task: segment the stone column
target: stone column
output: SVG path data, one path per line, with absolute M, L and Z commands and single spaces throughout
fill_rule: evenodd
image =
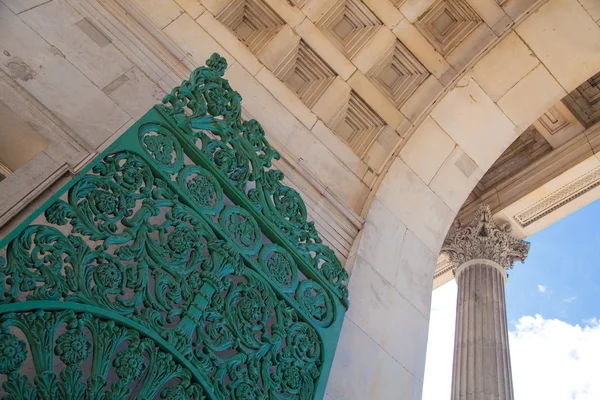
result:
M 529 243 L 510 236 L 508 224 L 499 226 L 493 221 L 489 206 L 481 206 L 473 218 L 465 225 L 457 222 L 445 241 L 442 250 L 453 268 L 458 289 L 452 393 L 451 400 L 514 400 L 509 349 L 504 286 L 507 278 L 506 270 L 512 267 L 515 260 L 525 260 L 529 249 Z

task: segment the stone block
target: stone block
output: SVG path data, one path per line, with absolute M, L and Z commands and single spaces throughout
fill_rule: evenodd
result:
M 338 112 L 342 106 L 346 103 L 351 91 L 351 87 L 338 76 L 312 108 L 312 111 L 327 124 L 329 123 Z
M 395 359 L 411 374 L 422 381 L 423 377 L 427 339 L 428 319 L 412 306 L 409 300 L 400 295 L 392 286 L 365 261 L 359 256 L 355 265 L 349 289 L 352 306 L 345 315 Z
M 120 76 L 132 67 L 132 63 L 112 44 L 110 39 L 106 36 L 88 20 L 84 18 L 62 0 L 57 0 L 39 6 L 23 13 L 20 16 L 23 21 L 33 29 L 52 46 L 51 51 L 59 57 L 64 57 L 91 80 L 95 84 L 101 88 Z
M 398 126 L 400 127 L 396 128 L 396 132 L 400 135 L 401 139 L 405 139 L 413 130 L 416 127 L 407 119 L 406 119 Z
M 433 253 L 409 230 L 407 230 L 402 246 L 400 254 L 400 261 L 395 286 L 396 290 L 404 297 L 410 300 L 412 305 L 428 318 L 430 314 L 432 283 L 438 255 Z
M 16 215 L 7 220 L 0 228 L 0 241 L 10 234 L 15 229 L 30 215 L 42 206 L 54 193 L 50 190 L 44 190 L 34 198 L 24 201 L 28 201 L 27 205 L 21 208 Z M 38 217 L 31 224 L 43 224 L 42 218 Z M 8 188 L 10 184 L 8 179 L 5 179 L 2 183 L 4 187 Z M 0 200 L 3 205 L 8 205 L 2 197 L 0 192 Z M 21 198 L 15 201 L 23 201 Z M 24 204 L 18 204 L 19 208 Z
M 262 65 L 254 54 L 250 50 L 247 46 L 242 43 L 228 28 L 218 21 L 209 13 L 204 13 L 195 21 L 207 32 L 234 58 L 243 65 L 245 69 L 249 71 L 252 75 L 256 75 L 262 67 Z
M 394 285 L 396 281 L 399 266 L 400 252 L 406 231 L 406 228 L 398 219 L 379 199 L 375 198 L 372 203 L 363 226 L 363 233 L 357 254 L 370 264 L 379 274 L 391 284 Z
M 93 148 L 98 146 L 118 129 L 129 119 L 128 115 L 65 58 L 61 56 L 41 37 L 0 3 L 0 47 L 3 51 L 0 55 L 0 66 L 31 94 L 59 118 Z
M 450 67 L 446 60 L 442 57 L 427 40 L 407 19 L 403 19 L 393 30 L 393 32 L 400 40 L 419 60 L 438 80 Z
M 453 80 L 457 77 L 458 73 L 453 67 L 449 67 L 447 71 L 438 79 L 440 84 L 445 87 L 446 87 L 450 86 Z
M 367 398 L 371 400 L 389 400 L 391 396 L 398 399 L 407 400 L 421 400 L 421 394 L 422 382 L 417 379 L 412 375 L 388 353 L 379 347 L 377 354 L 374 371 L 370 385 L 370 390 Z
M 370 189 L 373 189 L 375 185 L 377 177 L 377 175 L 372 170 L 368 170 L 366 174 L 364 176 L 362 180 L 367 184 Z
M 547 110 L 533 125 L 537 130 L 548 142 L 554 149 L 560 147 L 585 130 L 585 128 L 573 113 L 560 100 Z
M 215 52 L 226 58 L 231 66 L 233 62 L 233 57 L 221 46 L 197 23 L 187 14 L 183 14 L 163 30 L 163 31 L 178 45 L 186 52 L 190 54 L 195 62 L 196 66 L 205 65 L 206 60 Z
M 395 294 L 390 305 L 392 310 L 384 316 L 385 323 L 380 335 L 381 341 L 380 346 L 388 353 L 419 382 L 423 382 L 424 374 L 428 332 L 428 318 L 424 316 L 405 298 L 394 292 Z M 415 389 L 418 393 L 420 386 L 415 382 Z M 410 342 L 410 346 L 406 345 Z
M 264 65 L 272 71 L 275 71 L 277 68 L 296 47 L 301 39 L 287 24 L 276 35 L 261 51 L 257 56 L 261 60 Z
M 577 0 L 550 0 L 515 29 L 517 33 L 533 51 L 567 92 L 572 91 L 584 81 L 600 71 L 600 28 Z M 576 59 L 577 67 L 573 67 Z
M 214 16 L 216 16 L 233 0 L 201 0 L 202 5 Z
M 377 138 L 373 143 L 363 158 L 370 168 L 379 174 L 385 165 L 389 157 L 391 157 L 400 142 L 401 138 L 400 134 L 395 130 L 389 126 L 386 126 L 379 134 Z
M 385 25 L 390 29 L 394 28 L 403 18 L 403 16 L 397 8 L 388 0 L 364 0 L 364 2 Z
M 194 19 L 198 18 L 206 9 L 203 5 L 202 7 L 200 0 L 175 0 L 180 7 Z
M 567 94 L 561 86 L 548 71 L 543 65 L 539 65 L 512 88 L 499 100 L 497 104 L 519 129 L 523 131 L 537 119 L 554 104 L 564 97 Z
M 320 120 L 318 120 L 312 129 L 312 133 L 343 163 L 358 177 L 362 178 L 368 170 L 368 166 L 334 133 Z
M 369 336 L 354 323 L 349 318 L 345 318 L 328 382 L 326 393 L 332 400 L 365 399 L 369 398 L 369 390 L 380 348 Z
M 514 24 L 513 20 L 507 15 L 504 17 L 493 26 L 491 27 L 494 32 L 498 37 L 502 37 L 503 33 L 509 28 L 513 26 Z
M 346 57 L 309 19 L 305 19 L 295 30 L 309 46 L 343 79 L 347 80 L 357 68 L 346 58 Z
M 294 28 L 300 24 L 306 17 L 298 8 L 292 5 L 289 1 L 285 0 L 265 0 L 266 3 L 280 16 L 286 21 L 288 25 Z
M 38 154 L 2 181 L 2 190 L 0 190 L 0 216 L 4 215 L 13 206 L 23 201 L 30 193 L 33 189 L 40 185 L 60 167 L 60 165 L 43 152 Z
M 437 194 L 452 211 L 458 213 L 466 199 L 483 175 L 483 171 L 479 168 L 473 160 L 458 147 L 456 147 L 437 172 L 430 184 L 431 189 Z
M 365 46 L 353 57 L 352 62 L 365 76 L 368 72 L 391 46 L 393 46 L 396 40 L 396 36 L 388 29 L 382 26 Z
M 103 142 L 96 150 L 97 153 L 100 153 L 104 151 L 128 129 L 137 121 L 131 118 L 125 122 L 119 129 Z
M 440 82 L 431 74 L 415 91 L 402 106 L 400 110 L 406 117 L 409 121 L 416 122 L 422 114 L 436 99 L 442 92 L 444 88 Z
M 498 1 L 494 0 L 466 0 L 469 4 L 477 13 L 484 21 L 489 27 L 493 27 L 503 20 L 507 16 L 503 9 L 500 6 Z
M 446 235 L 447 231 L 456 215 L 400 158 L 396 157 L 375 195 L 398 217 L 401 222 L 419 238 L 432 252 L 437 254 Z
M 489 97 L 472 79 L 468 79 L 463 85 L 458 85 L 445 96 L 432 111 L 430 115 L 439 125 L 477 164 L 483 171 L 487 170 L 511 143 L 515 140 L 519 133 L 515 130 L 515 126 L 493 101 Z
M 413 23 L 418 20 L 418 18 L 428 10 L 429 8 L 436 0 L 406 0 L 400 7 L 400 11 L 406 18 L 409 22 Z
M 519 37 L 516 33 L 511 32 L 474 66 L 472 73 L 473 78 L 490 97 L 494 101 L 499 100 L 505 93 L 530 72 L 540 63 L 537 58 Z
M 13 13 L 18 14 L 31 9 L 48 2 L 48 0 L 1 0 Z
M 156 104 L 160 104 L 165 93 L 156 83 L 152 81 L 137 67 L 133 68 L 104 88 L 103 91 L 125 111 L 128 115 L 134 119 L 138 119 L 146 113 L 150 108 Z
M 404 120 L 404 117 L 400 111 L 388 100 L 386 96 L 373 85 L 360 71 L 356 71 L 348 81 L 349 85 L 388 125 L 394 129 Z
M 403 147 L 400 153 L 400 158 L 422 179 L 424 183 L 429 184 L 439 169 L 455 147 L 455 143 L 439 126 L 429 115 L 421 124 Z
M 263 67 L 260 72 L 256 75 L 256 79 L 273 94 L 278 101 L 283 105 L 301 122 L 309 129 L 313 127 L 317 120 L 316 115 L 283 83 L 270 71 Z
M 173 0 L 134 0 L 135 3 L 157 24 L 158 28 L 162 29 L 178 18 L 185 11 Z
M 326 12 L 335 4 L 337 0 L 308 0 L 302 8 L 302 12 L 314 23 L 317 23 Z
M 527 12 L 533 11 L 536 5 L 539 4 L 536 0 L 507 0 L 502 7 L 507 14 L 512 20 L 517 21 L 521 20 L 525 17 L 527 17 Z
M 378 273 L 361 257 L 357 256 L 349 286 L 350 299 L 353 305 L 346 314 L 347 317 L 377 343 L 380 344 L 381 332 L 385 325 L 392 322 L 385 320 L 386 316 L 392 311 L 393 299 L 394 296 L 399 296 L 391 284 Z
M 300 155 L 298 162 L 300 166 L 307 170 L 320 183 L 339 201 L 351 210 L 359 214 L 369 193 L 368 187 L 319 140 L 310 132 L 304 128 L 295 132 L 286 144 L 286 146 L 292 154 Z
M 596 0 L 578 0 L 590 15 L 593 20 L 597 22 L 600 21 L 600 3 Z
M 466 66 L 489 46 L 497 37 L 495 33 L 485 24 L 482 23 L 475 28 L 456 48 L 446 55 L 445 59 L 455 70 L 459 71 L 463 70 Z

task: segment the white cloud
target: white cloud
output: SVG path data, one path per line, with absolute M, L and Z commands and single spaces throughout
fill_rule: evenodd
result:
M 585 321 L 583 326 L 570 324 L 556 319 L 544 319 L 541 315 L 521 317 L 509 334 L 515 395 L 516 399 L 570 400 L 600 400 L 600 381 L 597 376 L 600 369 L 600 321 L 594 317 Z M 429 341 L 424 385 L 423 400 L 450 399 L 452 369 L 456 292 L 456 285 L 453 281 L 433 292 Z
M 541 293 L 546 293 L 547 289 L 548 288 L 542 285 L 537 285 L 538 291 Z
M 600 325 L 596 322 L 586 326 L 572 325 L 556 319 L 545 319 L 539 315 L 534 316 L 524 316 L 519 320 L 514 331 L 510 332 L 511 354 L 515 395 L 516 399 L 583 400 L 600 399 L 600 381 L 597 376 L 600 369 Z
M 574 296 L 566 298 L 564 298 L 562 300 L 563 302 L 570 303 L 576 300 L 577 298 Z

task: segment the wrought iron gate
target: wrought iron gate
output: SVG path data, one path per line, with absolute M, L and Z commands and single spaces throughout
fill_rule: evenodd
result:
M 227 61 L 215 54 L 163 100 L 165 104 L 154 107 L 90 165 L 0 243 L 0 378 L 4 399 L 303 399 L 322 398 L 347 303 L 346 273 L 331 249 L 323 245 L 298 193 L 282 184 L 283 174 L 270 165 L 279 155 L 270 147 L 258 122 L 241 118 L 241 98 L 222 77 Z

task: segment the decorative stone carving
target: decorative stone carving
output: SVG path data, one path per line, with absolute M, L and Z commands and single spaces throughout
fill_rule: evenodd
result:
M 555 191 L 523 210 L 517 213 L 514 217 L 523 228 L 540 219 L 561 207 L 593 189 L 600 186 L 600 167 L 596 167 L 576 179 L 568 184 Z
M 375 33 L 382 24 L 375 14 L 360 0 L 337 0 L 316 24 L 345 54 L 348 58 L 352 58 L 366 43 Z
M 537 131 L 535 127 L 531 126 L 516 139 L 504 152 L 488 170 L 474 189 L 472 193 L 473 197 L 464 204 L 469 204 L 473 201 L 483 196 L 494 188 L 499 186 L 507 179 L 509 179 L 529 165 L 532 164 L 552 151 L 552 148 L 544 136 Z
M 551 136 L 558 132 L 562 129 L 569 125 L 569 121 L 565 115 L 555 106 L 553 106 L 539 118 L 538 121 L 548 132 Z
M 285 24 L 285 21 L 277 14 L 262 0 L 233 0 L 218 14 L 217 19 L 231 30 L 253 53 L 257 54 L 277 33 Z
M 598 73 L 586 81 L 573 91 L 566 96 L 563 101 L 586 127 L 588 127 L 600 121 L 600 73 Z
M 420 18 L 416 26 L 434 47 L 443 55 L 448 54 L 465 39 L 473 31 L 482 23 L 482 20 L 466 1 L 462 0 L 439 0 Z
M 490 260 L 498 264 L 505 269 L 512 268 L 515 261 L 523 261 L 527 257 L 530 246 L 529 242 L 517 239 L 510 235 L 510 227 L 509 223 L 498 225 L 493 218 L 489 205 L 481 205 L 471 220 L 464 225 L 457 219 L 453 228 L 446 238 L 441 250 L 447 257 L 454 270 L 469 260 L 483 259 Z
M 368 151 L 371 146 L 377 139 L 386 126 L 385 121 L 373 110 L 352 90 L 345 105 L 333 116 L 328 125 L 338 136 L 350 146 L 359 157 L 363 157 Z
M 283 82 L 310 108 L 313 106 L 316 101 L 325 91 L 333 81 L 336 76 L 335 72 L 301 39 L 297 45 L 279 65 L 274 72 L 277 77 Z
M 397 39 L 394 44 L 386 51 L 379 62 L 375 64 L 368 74 L 368 77 L 399 109 L 408 98 L 421 84 L 429 76 L 429 72 L 409 50 Z

